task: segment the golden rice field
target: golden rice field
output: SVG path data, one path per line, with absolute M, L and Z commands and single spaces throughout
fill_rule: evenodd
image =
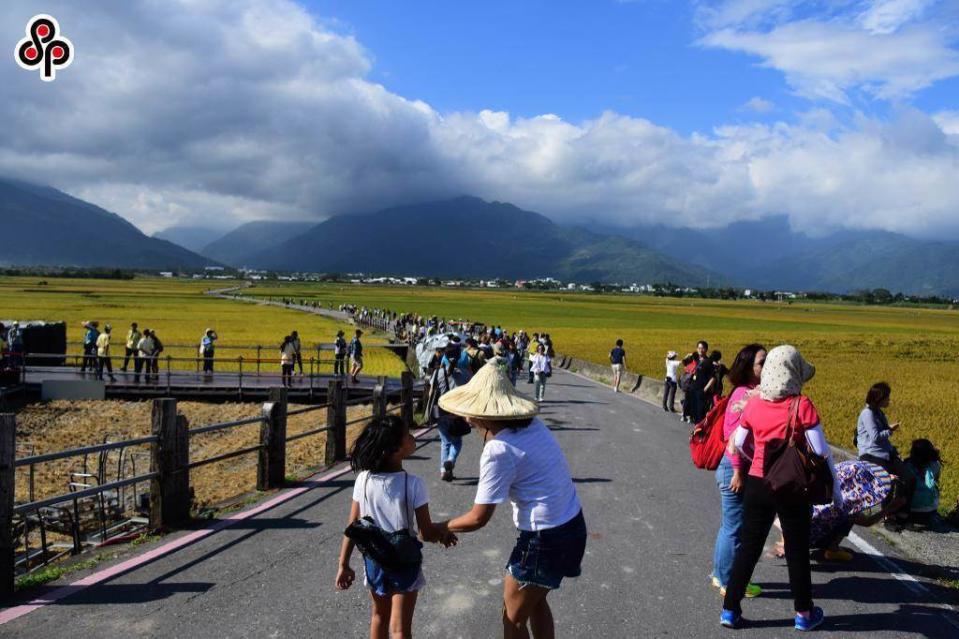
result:
M 227 287 L 236 283 L 146 278 L 131 280 L 106 280 L 29 277 L 0 277 L 0 319 L 66 321 L 70 354 L 82 353 L 83 321 L 96 320 L 114 327 L 112 351 L 115 368 L 122 364 L 125 336 L 131 322 L 137 321 L 140 329 L 153 328 L 166 346 L 163 355 L 191 361 L 173 361 L 170 367 L 182 370 L 195 369 L 199 342 L 208 327 L 218 332 L 217 370 L 237 370 L 237 357 L 245 359 L 244 372 L 255 370 L 256 345 L 261 345 L 260 356 L 264 361 L 261 366 L 262 372 L 278 373 L 279 345 L 285 335 L 296 329 L 301 336 L 305 370 L 309 369 L 309 359 L 316 344 L 332 342 L 338 329 L 349 332 L 351 327 L 323 317 L 277 307 L 248 304 L 213 298 L 203 294 L 206 289 Z M 396 376 L 404 369 L 402 362 L 388 350 L 374 348 L 382 341 L 370 336 L 365 342 L 364 374 Z M 314 370 L 318 373 L 332 373 L 331 353 L 326 351 Z
M 832 443 L 851 449 L 852 434 L 868 388 L 875 381 L 886 380 L 894 387 L 889 419 L 903 423 L 893 439 L 905 457 L 913 438 L 928 437 L 941 449 L 947 462 L 943 478 L 943 506 L 951 506 L 959 496 L 959 391 L 959 311 L 911 308 L 873 307 L 834 304 L 737 302 L 555 292 L 543 293 L 520 291 L 289 284 L 258 286 L 246 292 L 251 295 L 305 298 L 338 304 L 347 302 L 396 310 L 494 323 L 510 330 L 549 331 L 559 352 L 603 364 L 615 339 L 624 338 L 629 369 L 648 375 L 663 376 L 666 350 L 692 351 L 698 339 L 707 339 L 711 347 L 720 349 L 729 365 L 740 347 L 755 340 L 769 347 L 784 343 L 794 343 L 816 367 L 817 374 L 807 391 L 817 405 Z

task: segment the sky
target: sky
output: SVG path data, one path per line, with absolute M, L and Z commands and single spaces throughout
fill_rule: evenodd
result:
M 148 233 L 179 224 L 226 229 L 258 218 L 307 220 L 465 194 L 512 203 L 565 222 L 593 219 L 615 227 L 654 223 L 708 229 L 741 220 L 787 215 L 792 228 L 816 234 L 840 228 L 889 230 L 919 237 L 959 240 L 959 0 L 666 0 L 466 1 L 306 0 L 6 0 L 0 7 L 0 32 L 8 41 L 7 61 L 0 64 L 0 174 L 48 184 L 119 213 Z M 74 62 L 49 83 L 17 65 L 12 54 L 30 18 L 41 11 L 53 15 L 74 47 Z

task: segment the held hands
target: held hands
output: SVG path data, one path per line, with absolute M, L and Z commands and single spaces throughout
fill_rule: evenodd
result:
M 447 549 L 458 544 L 458 537 L 448 529 L 448 522 L 440 522 L 434 524 L 433 539 L 431 540 L 442 545 Z
M 340 565 L 335 581 L 335 586 L 337 590 L 346 590 L 350 588 L 354 582 L 356 577 L 355 572 L 347 565 Z

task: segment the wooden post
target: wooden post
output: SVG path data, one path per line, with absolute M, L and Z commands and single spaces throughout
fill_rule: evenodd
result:
M 2 414 L 0 418 L 0 601 L 6 602 L 14 594 L 15 580 L 15 548 L 16 542 L 13 536 L 13 518 L 15 479 L 15 457 L 16 423 L 14 414 Z
M 402 419 L 409 429 L 413 429 L 414 425 L 413 388 L 413 374 L 408 371 L 401 372 L 401 386 L 402 384 L 401 397 L 402 406 L 401 413 Z
M 346 416 L 347 412 L 346 399 L 347 395 L 343 380 L 331 380 L 328 385 L 327 404 L 327 423 L 328 427 L 325 454 L 325 462 L 328 467 L 346 458 Z
M 190 516 L 189 447 L 188 420 L 183 416 L 177 414 L 177 399 L 157 399 L 153 401 L 152 418 L 152 434 L 158 438 L 151 448 L 151 472 L 155 472 L 159 475 L 151 481 L 151 497 L 150 520 L 152 528 L 166 528 L 188 520 Z
M 384 417 L 386 414 L 386 397 L 385 388 L 383 384 L 378 384 L 373 388 L 372 405 L 372 412 L 374 418 Z
M 286 457 L 287 409 L 288 394 L 286 388 L 271 388 L 269 392 L 269 402 L 264 405 L 264 420 L 261 425 L 260 436 L 260 443 L 262 447 L 259 452 L 257 479 L 257 490 L 266 490 L 279 487 L 285 483 Z

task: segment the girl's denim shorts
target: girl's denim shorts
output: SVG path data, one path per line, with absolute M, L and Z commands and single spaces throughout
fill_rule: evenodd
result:
M 577 516 L 561 526 L 539 531 L 520 531 L 516 544 L 510 556 L 506 569 L 511 576 L 523 586 L 533 585 L 549 589 L 558 589 L 563 577 L 578 577 L 581 573 L 581 564 L 585 551 L 587 536 L 587 531 L 582 511 Z
M 383 596 L 396 592 L 406 592 L 418 589 L 421 582 L 421 567 L 419 566 L 397 572 L 388 571 L 370 558 L 364 557 L 367 587 L 378 595 Z

